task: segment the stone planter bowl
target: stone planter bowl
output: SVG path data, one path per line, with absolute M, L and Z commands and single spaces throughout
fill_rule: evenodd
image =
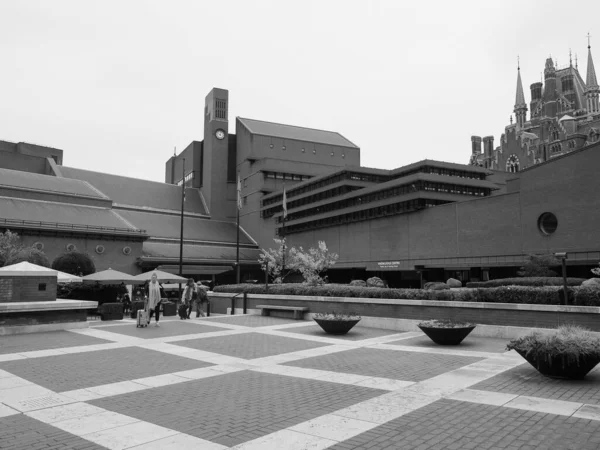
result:
M 343 335 L 348 333 L 361 319 L 351 320 L 333 320 L 313 318 L 317 322 L 326 333 L 336 335 Z
M 551 378 L 568 379 L 574 379 L 579 380 L 584 378 L 600 361 L 600 357 L 593 355 L 581 357 L 578 362 L 567 362 L 560 356 L 556 356 L 552 358 L 539 358 L 533 355 L 527 355 L 525 351 L 515 349 L 525 360 L 543 375 Z
M 457 328 L 449 328 L 427 327 L 419 325 L 419 328 L 434 342 L 440 345 L 459 345 L 473 330 L 476 326 L 472 326 Z

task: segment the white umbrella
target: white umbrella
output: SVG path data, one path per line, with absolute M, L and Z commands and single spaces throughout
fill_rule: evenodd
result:
M 62 283 L 82 283 L 82 278 L 66 273 L 45 267 L 34 264 L 25 261 L 13 265 L 7 266 L 0 268 L 0 271 L 27 272 L 42 272 L 50 274 L 50 272 L 57 275 L 57 282 Z
M 128 284 L 141 284 L 141 281 L 137 280 L 131 275 L 118 271 L 109 268 L 109 269 L 99 272 L 93 274 L 87 275 L 83 278 L 83 282 L 88 284 L 92 283 L 109 284 L 119 284 L 123 283 Z
M 188 279 L 183 277 L 166 272 L 158 270 L 155 270 L 143 273 L 132 278 L 143 282 L 151 280 L 152 275 L 155 274 L 157 275 L 157 281 L 163 283 L 180 283 L 185 284 Z

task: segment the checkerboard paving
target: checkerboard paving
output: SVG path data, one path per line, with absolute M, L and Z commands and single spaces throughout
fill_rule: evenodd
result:
M 33 351 L 38 351 L 78 346 L 100 344 L 110 342 L 105 340 L 93 337 L 87 336 L 82 337 L 68 331 L 55 331 L 50 332 L 31 334 L 18 335 L 0 336 L 0 355 Z
M 357 327 L 346 336 L 334 337 L 320 333 L 312 322 L 240 315 L 207 318 L 185 322 L 166 317 L 160 328 L 136 329 L 131 319 L 68 332 L 27 335 L 21 348 L 15 340 L 14 352 L 0 353 L 0 449 L 58 448 L 159 450 L 201 448 L 206 450 L 325 449 L 365 449 L 512 448 L 600 449 L 600 412 L 598 368 L 583 382 L 553 381 L 540 376 L 518 355 L 503 350 L 505 342 L 471 336 L 459 347 L 434 346 L 419 332 L 406 333 Z

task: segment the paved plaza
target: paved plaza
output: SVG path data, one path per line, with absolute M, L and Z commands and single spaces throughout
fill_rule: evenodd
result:
M 551 380 L 540 375 L 514 352 L 505 352 L 506 340 L 470 336 L 458 347 L 437 346 L 420 332 L 400 332 L 356 326 L 347 336 L 328 336 L 313 322 L 254 316 L 218 316 L 186 321 L 165 318 L 160 327 L 136 328 L 134 320 L 92 323 L 89 329 L 0 337 L 0 449 L 130 449 L 143 450 L 198 449 L 272 450 L 365 449 L 507 449 L 600 450 L 600 366 L 581 381 Z

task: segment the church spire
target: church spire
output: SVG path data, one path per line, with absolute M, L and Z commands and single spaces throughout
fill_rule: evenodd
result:
M 517 128 L 523 128 L 526 121 L 527 104 L 525 103 L 525 99 L 524 94 L 520 72 L 520 62 L 518 58 L 518 69 L 517 86 L 515 103 L 514 110 L 516 117 Z
M 600 86 L 598 85 L 591 52 L 590 37 L 591 39 L 589 32 L 587 36 L 588 40 L 588 61 L 587 65 L 586 88 L 585 94 L 587 103 L 587 112 L 590 114 L 595 114 L 600 113 Z

